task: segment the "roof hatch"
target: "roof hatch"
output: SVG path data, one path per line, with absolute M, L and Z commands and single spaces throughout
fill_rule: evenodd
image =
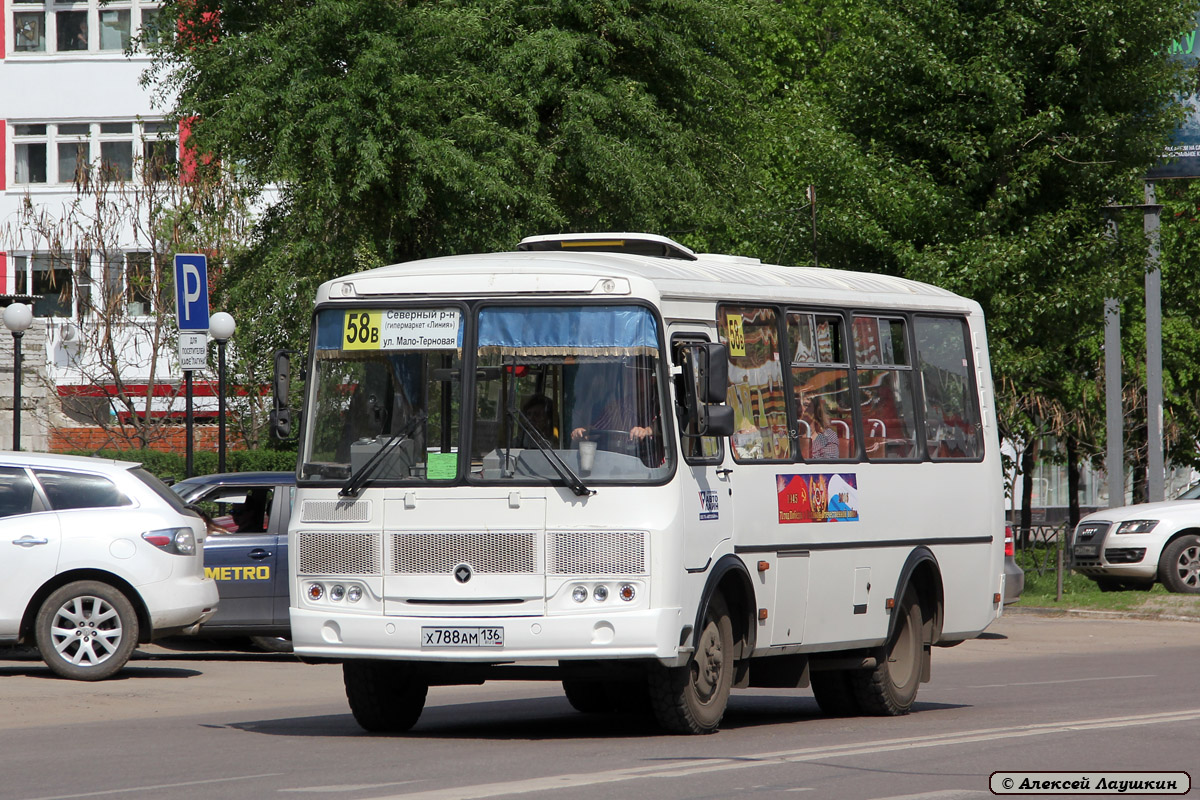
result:
M 626 253 L 635 255 L 694 261 L 698 259 L 693 251 L 666 237 L 643 233 L 566 233 L 526 237 L 518 245 L 518 251 L 603 252 Z

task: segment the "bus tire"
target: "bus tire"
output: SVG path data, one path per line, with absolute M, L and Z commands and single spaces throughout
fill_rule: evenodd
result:
M 921 678 L 924 649 L 922 610 L 915 590 L 911 586 L 906 589 L 898 608 L 894 628 L 885 646 L 881 649 L 876 668 L 851 672 L 851 678 L 861 712 L 877 716 L 899 716 L 909 713 L 915 700 Z
M 423 710 L 428 689 L 427 684 L 413 680 L 404 665 L 386 661 L 348 661 L 343 664 L 343 678 L 349 706 L 356 721 L 363 729 L 375 733 L 395 733 L 408 731 L 415 725 Z
M 810 680 L 810 686 L 819 707 L 825 715 L 838 717 L 859 715 L 860 710 L 852 677 L 849 671 L 839 669 L 812 672 Z
M 648 672 L 648 690 L 654 714 L 660 726 L 669 732 L 684 734 L 708 734 L 716 731 L 725 712 L 731 688 L 734 668 L 732 625 L 726 604 L 720 594 L 714 594 L 709 602 L 695 649 L 685 666 L 672 668 L 655 665 Z
M 569 703 L 575 710 L 581 713 L 592 714 L 608 712 L 613 710 L 609 700 L 608 688 L 604 681 L 576 679 L 564 679 L 562 683 L 563 689 Z

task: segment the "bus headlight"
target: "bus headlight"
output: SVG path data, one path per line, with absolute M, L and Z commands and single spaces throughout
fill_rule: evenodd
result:
M 636 595 L 636 588 L 631 584 L 623 584 L 618 593 L 621 600 L 627 602 L 632 601 Z
M 609 591 L 607 586 L 603 585 L 597 585 L 593 591 L 594 599 L 600 602 L 604 602 L 609 596 Z
M 340 585 L 334 585 L 330 590 L 330 599 L 334 601 L 341 601 L 345 596 L 346 591 L 344 586 Z
M 362 595 L 362 588 L 356 585 L 349 587 L 346 593 L 346 598 L 348 602 L 355 603 L 361 599 Z
M 307 596 L 310 601 L 318 601 L 323 598 L 325 593 L 324 588 L 320 583 L 312 583 L 308 585 L 306 592 Z
M 582 603 L 586 601 L 588 597 L 588 591 L 586 587 L 578 584 L 572 591 L 572 599 L 578 603 Z

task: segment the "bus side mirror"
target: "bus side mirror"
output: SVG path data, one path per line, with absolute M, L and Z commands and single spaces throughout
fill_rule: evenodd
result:
M 700 415 L 698 436 L 718 436 L 722 437 L 731 435 L 734 431 L 734 411 L 730 406 L 705 404 L 700 406 Z
M 274 361 L 273 394 L 273 405 L 270 417 L 270 426 L 272 434 L 278 439 L 287 439 L 291 433 L 291 411 L 288 405 L 291 370 L 290 357 L 291 351 L 280 350 L 275 352 Z
M 703 404 L 720 404 L 726 402 L 728 385 L 728 352 L 726 346 L 719 343 L 705 342 L 696 345 L 699 351 L 699 365 L 698 388 L 700 393 L 699 402 Z

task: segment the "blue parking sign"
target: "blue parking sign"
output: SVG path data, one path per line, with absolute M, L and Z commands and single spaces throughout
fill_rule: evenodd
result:
M 174 258 L 174 268 L 178 326 L 180 330 L 207 331 L 209 324 L 209 310 L 207 268 L 207 257 L 202 254 L 177 254 Z

